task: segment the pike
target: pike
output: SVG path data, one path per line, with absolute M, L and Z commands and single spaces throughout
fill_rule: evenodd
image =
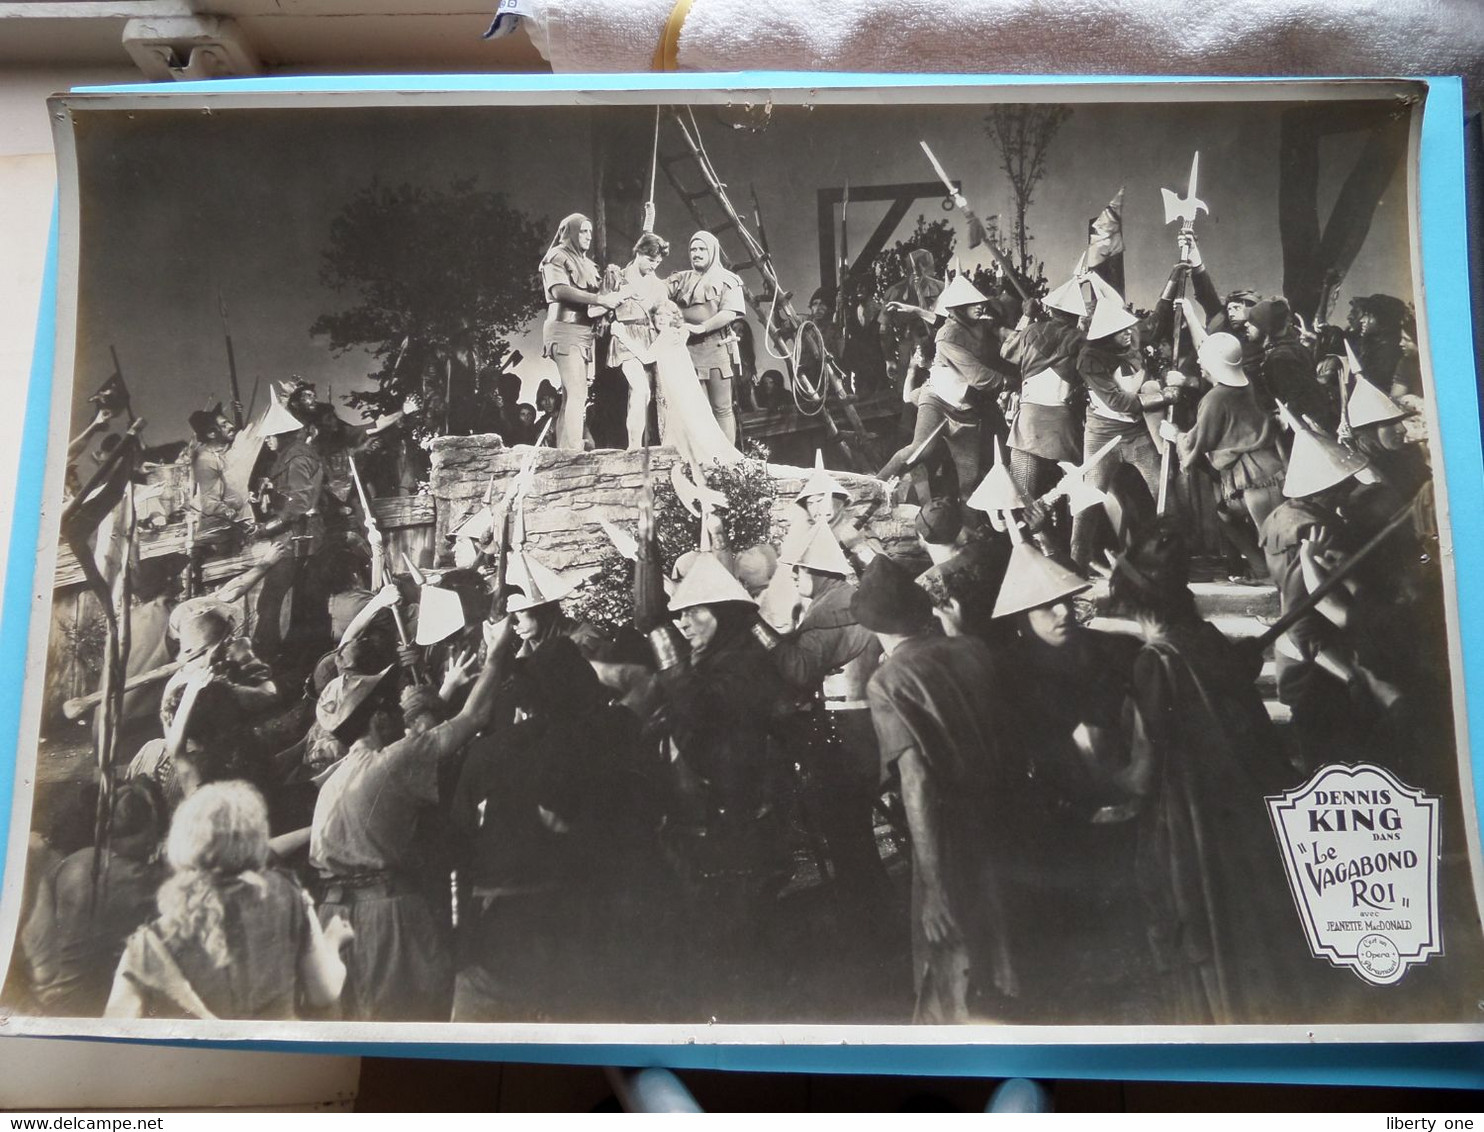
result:
M 1199 155 L 1197 150 L 1193 156 L 1186 193 L 1183 198 L 1169 189 L 1161 188 L 1166 224 L 1182 221 L 1181 235 L 1193 234 L 1193 224 L 1199 212 L 1209 210 L 1205 202 L 1196 196 L 1198 179 Z M 1186 276 L 1182 275 L 1173 311 L 1170 363 L 1173 368 L 1178 360 L 1182 320 L 1185 313 L 1184 294 Z M 1172 446 L 1167 440 L 1162 447 L 1157 513 L 1163 515 L 1167 509 L 1171 467 L 1173 462 Z M 1188 253 L 1182 251 L 1181 264 L 1189 264 Z M 1168 414 L 1173 424 L 1174 410 L 1172 405 Z
M 1122 443 L 1123 437 L 1114 436 L 1079 467 L 1066 462 L 1060 462 L 1065 476 L 1060 482 L 1036 501 L 1043 505 L 1049 505 L 1065 497 L 1074 516 L 1104 502 L 1108 498 L 1105 493 L 1086 484 L 1086 476 L 1116 448 Z
M 227 312 L 220 288 L 218 288 L 218 303 L 224 334 L 228 365 L 228 372 L 231 389 L 233 414 L 235 426 L 240 431 L 245 424 L 233 344 L 227 320 Z
M 131 676 L 126 680 L 123 691 L 127 693 L 158 683 L 169 678 L 183 667 L 184 662 L 178 660 Z M 62 706 L 63 715 L 69 720 L 77 720 L 104 700 L 107 693 L 99 691 L 66 700 Z
M 1033 298 L 1022 284 L 1018 274 L 1011 265 L 1009 259 L 996 242 L 988 238 L 986 233 L 983 241 L 1023 301 L 1029 303 Z M 919 144 L 938 177 L 956 203 L 964 199 L 959 188 L 949 176 L 946 171 L 926 142 L 921 140 Z M 966 204 L 962 204 L 958 207 L 972 223 L 979 225 L 982 231 L 982 223 Z
M 1425 485 L 1415 496 L 1395 512 L 1383 527 L 1362 546 L 1336 568 L 1300 602 L 1284 614 L 1259 636 L 1252 639 L 1251 647 L 1260 651 L 1273 643 L 1346 581 L 1355 568 L 1381 545 L 1390 535 L 1412 517 L 1419 503 L 1430 489 L 1430 485 Z
M 837 272 L 838 278 L 835 318 L 839 336 L 841 363 L 843 364 L 849 329 L 848 304 L 848 284 L 850 276 L 850 260 L 848 246 L 848 228 L 847 219 L 850 195 L 848 178 L 844 187 L 841 210 L 840 231 L 840 254 Z
M 903 468 L 904 472 L 917 466 L 924 458 L 933 445 L 945 432 L 949 423 L 949 419 L 945 417 L 932 429 L 928 435 L 908 456 Z
M 548 419 L 509 486 L 501 502 L 501 511 L 498 520 L 492 519 L 494 527 L 490 554 L 494 580 L 491 594 L 490 617 L 497 619 L 505 614 L 504 608 L 507 598 L 507 583 L 506 574 L 509 556 L 515 541 L 515 514 L 517 502 L 523 503 L 525 491 L 529 489 L 534 475 L 534 462 L 553 421 Z M 519 543 L 524 544 L 524 522 L 522 513 Z
M 362 510 L 367 537 L 374 550 L 372 561 L 373 576 L 372 585 L 374 590 L 380 590 L 386 583 L 391 572 L 388 567 L 384 537 L 375 519 L 353 456 L 347 456 L 353 481 Z M 409 646 L 410 642 L 400 608 L 395 604 L 390 607 L 396 627 L 399 641 L 403 647 Z

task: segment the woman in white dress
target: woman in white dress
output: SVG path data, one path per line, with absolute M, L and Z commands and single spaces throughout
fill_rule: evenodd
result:
M 614 323 L 612 334 L 644 365 L 653 367 L 658 397 L 665 407 L 661 423 L 661 443 L 677 449 L 682 459 L 693 466 L 702 467 L 714 461 L 730 464 L 740 461 L 743 456 L 728 439 L 712 410 L 710 399 L 703 388 L 687 347 L 689 336 L 687 325 L 678 306 L 666 299 L 653 309 L 654 338 L 647 344 L 629 332 L 629 327 L 621 323 Z

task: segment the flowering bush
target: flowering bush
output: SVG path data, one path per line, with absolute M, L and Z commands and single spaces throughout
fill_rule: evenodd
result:
M 774 484 L 762 459 L 750 458 L 729 466 L 716 462 L 701 469 L 706 486 L 724 494 L 729 506 L 719 511 L 728 547 L 738 550 L 763 542 L 776 542 L 773 519 Z M 564 605 L 569 616 L 587 622 L 611 634 L 633 620 L 633 563 L 611 548 L 600 560 L 598 570 Z M 668 576 L 678 558 L 699 546 L 701 519 L 688 513 L 667 478 L 657 478 L 654 486 L 656 535 L 662 564 Z M 633 533 L 635 521 L 618 524 Z

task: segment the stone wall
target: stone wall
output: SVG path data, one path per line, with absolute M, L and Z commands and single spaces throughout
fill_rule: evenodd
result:
M 639 451 L 606 450 L 580 453 L 545 449 L 537 450 L 533 485 L 525 503 L 527 544 L 550 566 L 558 572 L 595 566 L 611 547 L 599 520 L 623 524 L 636 519 L 638 495 L 642 485 L 642 455 Z M 488 484 L 494 478 L 494 498 L 498 504 L 531 448 L 505 449 L 497 435 L 441 437 L 433 442 L 430 487 L 434 499 L 435 541 L 441 564 L 450 560 L 444 535 L 480 506 Z M 912 523 L 915 506 L 877 507 L 865 527 L 893 553 L 918 553 Z M 784 528 L 799 511 L 790 504 L 810 471 L 783 465 L 769 465 L 776 487 L 775 516 Z M 883 497 L 883 484 L 874 478 L 845 472 L 831 472 L 851 494 L 851 511 L 860 516 Z M 677 453 L 671 448 L 650 449 L 651 470 L 666 480 Z

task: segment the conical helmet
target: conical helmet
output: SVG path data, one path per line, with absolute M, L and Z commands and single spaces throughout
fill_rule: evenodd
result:
M 966 501 L 965 505 L 990 514 L 1024 508 L 1029 505 L 1011 478 L 1004 459 L 1000 441 L 995 437 L 995 463 Z
M 714 554 L 699 554 L 674 591 L 668 607 L 673 612 L 700 605 L 728 602 L 744 602 L 756 606 L 756 602 Z
M 988 298 L 969 280 L 966 274 L 960 272 L 948 284 L 938 298 L 935 309 L 937 313 L 944 314 L 956 307 L 962 307 L 988 302 Z
M 511 552 L 507 561 L 505 578 L 507 587 L 511 590 L 507 597 L 506 612 L 519 612 L 552 602 L 559 601 L 571 594 L 576 587 L 542 564 L 525 550 Z
M 1346 419 L 1351 429 L 1402 419 L 1408 415 L 1407 411 L 1399 405 L 1366 378 L 1349 342 L 1345 341 L 1345 347 L 1350 373 L 1355 376 L 1355 381 L 1346 403 Z
M 1104 295 L 1099 296 L 1085 337 L 1090 341 L 1108 337 L 1137 324 L 1139 320 L 1127 309 L 1114 291 L 1111 297 Z
M 1091 589 L 1091 583 L 1047 557 L 1029 542 L 1017 538 L 998 593 L 992 615 L 997 618 L 1052 604 Z
M 448 532 L 450 538 L 468 539 L 481 544 L 488 539 L 494 530 L 495 518 L 492 510 L 488 504 L 482 504 Z
M 1338 484 L 1366 468 L 1369 460 L 1343 447 L 1333 439 L 1309 428 L 1285 410 L 1284 414 L 1294 431 L 1294 439 L 1283 486 L 1283 494 L 1291 499 L 1311 496 Z
M 269 403 L 258 423 L 257 431 L 262 437 L 274 436 L 301 429 L 304 425 L 287 407 L 280 397 L 276 388 L 270 382 L 269 387 Z
M 824 465 L 822 451 L 817 449 L 814 471 L 805 483 L 796 497 L 795 502 L 806 507 L 809 499 L 823 495 L 835 496 L 849 501 L 850 496 L 848 490 L 827 472 Z
M 801 551 L 786 558 L 780 557 L 780 562 L 786 565 L 805 568 L 818 573 L 836 575 L 842 577 L 848 576 L 851 572 L 850 564 L 838 540 L 828 524 L 818 523 Z
M 1040 301 L 1045 307 L 1073 315 L 1080 318 L 1086 316 L 1088 312 L 1087 302 L 1084 296 L 1080 277 L 1075 276 L 1049 293 Z

